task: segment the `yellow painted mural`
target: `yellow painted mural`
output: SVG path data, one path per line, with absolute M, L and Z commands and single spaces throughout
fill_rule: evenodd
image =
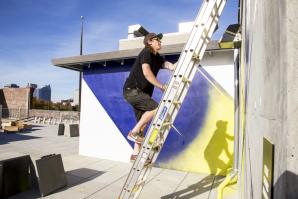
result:
M 190 143 L 186 149 L 179 153 L 176 157 L 159 165 L 162 167 L 187 171 L 221 175 L 226 175 L 228 168 L 231 168 L 233 163 L 233 151 L 234 117 L 234 100 L 228 95 L 224 94 L 224 92 L 219 92 L 218 88 L 211 87 L 208 92 L 209 97 L 208 110 L 202 127 L 197 134 L 198 136 Z

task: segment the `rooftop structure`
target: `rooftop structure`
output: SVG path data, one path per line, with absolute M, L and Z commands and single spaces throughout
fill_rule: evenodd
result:
M 6 88 L 18 88 L 20 87 L 16 84 L 12 83 L 11 84 L 7 84 L 3 87 Z
M 36 88 L 38 87 L 37 84 L 29 83 L 28 82 L 26 87 L 29 88 L 37 89 Z
M 138 24 L 129 26 L 128 31 L 128 37 L 124 39 L 119 39 L 119 50 L 112 51 L 108 52 L 91 54 L 81 56 L 77 56 L 60 58 L 56 58 L 52 60 L 53 65 L 72 70 L 78 71 L 82 71 L 91 67 L 105 67 L 111 65 L 115 66 L 119 65 L 120 66 L 128 62 L 132 62 L 144 46 L 143 43 L 143 36 L 144 32 L 148 32 L 145 28 Z M 189 22 L 185 23 L 179 23 L 179 31 L 174 33 L 165 33 L 162 42 L 162 48 L 160 54 L 164 55 L 165 57 L 171 55 L 178 55 L 182 50 L 188 38 L 193 22 Z M 206 50 L 207 52 L 222 51 L 223 49 L 219 48 L 218 41 L 211 41 L 208 45 Z M 225 49 L 225 51 L 229 50 L 231 51 L 233 49 Z
M 148 31 L 139 25 L 135 25 L 128 28 L 128 38 L 119 40 L 119 49 L 115 51 L 52 59 L 52 63 L 56 66 L 82 72 L 82 86 L 81 99 L 82 97 L 80 120 L 80 154 L 95 157 L 119 161 L 128 162 L 132 151 L 132 144 L 125 138 L 127 134 L 135 121 L 129 105 L 124 99 L 122 95 L 122 88 L 129 71 L 137 56 L 144 46 L 142 32 Z M 188 117 L 178 117 L 179 130 L 190 135 L 190 139 L 183 144 L 172 138 L 168 141 L 169 147 L 162 152 L 161 159 L 157 161 L 157 165 L 166 168 L 170 168 L 179 170 L 212 173 L 217 172 L 212 169 L 210 169 L 207 162 L 204 158 L 204 148 L 198 151 L 199 155 L 191 160 L 189 160 L 190 156 L 183 155 L 179 161 L 190 162 L 187 167 L 177 164 L 178 160 L 175 160 L 175 154 L 179 153 L 183 153 L 187 150 L 195 150 L 190 148 L 190 143 L 197 139 L 200 134 L 211 133 L 205 136 L 212 136 L 218 120 L 230 121 L 227 129 L 228 133 L 232 133 L 233 123 L 233 105 L 232 98 L 234 94 L 234 86 L 233 82 L 234 72 L 234 49 L 220 49 L 217 41 L 211 41 L 207 47 L 207 51 L 204 56 L 201 62 L 203 74 L 197 74 L 192 86 L 188 99 L 185 103 L 184 110 Z M 190 29 L 188 24 L 180 24 L 180 28 L 179 32 L 173 33 L 165 33 L 162 42 L 162 48 L 160 53 L 165 59 L 174 63 L 177 61 L 189 35 L 188 31 Z M 169 79 L 169 75 L 166 70 L 161 70 L 158 78 L 164 82 Z M 225 110 L 218 114 L 211 110 L 211 103 L 215 107 L 220 106 Z M 153 96 L 158 102 L 162 94 L 156 91 Z M 207 119 L 211 123 L 208 130 L 203 128 Z M 219 169 L 223 174 L 226 173 L 226 169 L 230 163 Z M 106 150 L 111 145 L 117 145 L 113 150 Z M 205 147 L 212 145 L 206 138 Z M 193 120 L 202 121 L 194 123 L 196 125 L 189 124 Z M 224 94 L 218 96 L 218 89 Z M 194 162 L 204 162 L 200 166 Z M 228 143 L 229 147 L 231 149 L 232 143 Z M 217 100 L 212 99 L 217 95 Z M 191 104 L 196 104 L 195 109 Z M 219 85 L 216 91 L 215 85 Z M 185 129 L 190 126 L 192 129 Z M 189 110 L 193 113 L 189 115 Z

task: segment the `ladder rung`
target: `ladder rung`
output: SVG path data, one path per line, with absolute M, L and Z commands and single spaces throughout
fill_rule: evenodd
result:
M 132 193 L 136 193 L 140 187 L 139 185 L 135 185 L 131 191 Z
M 199 55 L 196 53 L 194 53 L 192 57 L 192 59 L 198 62 L 200 61 Z
M 208 32 L 205 28 L 204 30 L 204 35 L 203 33 L 202 37 L 205 41 L 205 43 L 207 39 L 207 42 L 210 42 L 211 38 L 208 36 Z
M 152 149 L 156 152 L 160 151 L 161 147 L 162 149 L 162 144 L 160 143 L 158 144 L 156 144 L 152 146 Z
M 142 186 L 140 185 L 145 184 L 145 180 L 141 179 L 140 181 L 136 183 L 136 186 Z
M 218 6 L 216 5 L 213 10 L 213 11 L 215 14 L 213 15 L 218 16 L 219 16 L 219 11 L 218 13 L 219 9 L 218 11 Z
M 203 32 L 205 37 L 208 36 L 208 31 L 205 27 L 203 30 Z
M 186 83 L 191 83 L 191 80 L 187 79 L 186 77 L 182 77 L 182 81 Z
M 205 40 L 208 42 L 212 41 L 211 40 L 211 38 L 207 36 L 206 35 Z
M 165 126 L 172 126 L 173 123 L 171 122 L 165 122 L 161 125 L 164 127 Z
M 217 15 L 215 16 L 214 17 L 214 21 L 217 25 L 218 24 L 219 18 Z
M 183 104 L 179 101 L 173 101 L 173 104 L 176 105 L 180 105 Z

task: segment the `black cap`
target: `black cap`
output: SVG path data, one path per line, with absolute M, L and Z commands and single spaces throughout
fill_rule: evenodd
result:
M 148 33 L 144 38 L 143 42 L 145 46 L 149 43 L 147 42 L 151 40 L 154 38 L 162 39 L 163 35 L 162 33 L 157 34 L 155 33 Z

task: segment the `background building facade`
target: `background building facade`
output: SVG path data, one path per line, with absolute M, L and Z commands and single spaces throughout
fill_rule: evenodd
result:
M 50 85 L 47 85 L 41 88 L 37 88 L 34 90 L 33 97 L 35 97 L 35 98 L 40 100 L 51 101 L 51 89 Z

